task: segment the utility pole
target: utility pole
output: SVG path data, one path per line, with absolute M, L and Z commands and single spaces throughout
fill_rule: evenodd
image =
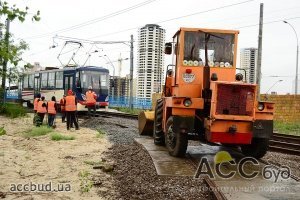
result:
M 257 64 L 256 75 L 257 93 L 257 99 L 260 100 L 260 95 L 261 77 L 261 69 L 262 51 L 262 43 L 263 25 L 263 3 L 261 3 L 260 6 L 260 10 L 259 27 L 258 44 L 258 51 Z
M 296 54 L 296 70 L 295 85 L 295 98 L 298 93 L 298 64 L 299 48 L 299 44 L 298 37 L 297 33 L 295 29 L 289 22 L 285 21 L 282 21 L 285 23 L 289 25 L 293 30 L 295 34 L 296 38 L 297 45 Z
M 8 61 L 6 57 L 3 61 L 2 80 L 2 88 L 4 92 L 4 95 L 3 100 L 5 104 L 6 94 L 6 79 L 7 65 Z M 6 31 L 5 36 L 4 40 L 5 38 L 6 50 L 8 54 L 9 48 L 9 33 L 10 25 L 10 21 L 8 18 L 6 21 Z
M 130 109 L 133 109 L 133 35 L 131 35 L 130 46 L 130 92 L 129 105 Z

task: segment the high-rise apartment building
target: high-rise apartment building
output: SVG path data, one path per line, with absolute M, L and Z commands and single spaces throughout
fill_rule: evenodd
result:
M 256 48 L 244 48 L 240 50 L 240 68 L 244 69 L 246 72 L 246 77 L 244 77 L 244 80 L 248 83 L 256 83 L 256 79 L 257 61 L 257 55 L 258 49 Z M 240 72 L 245 76 L 243 71 Z
M 152 93 L 161 92 L 162 88 L 163 80 L 164 53 L 163 47 L 164 49 L 165 37 L 165 30 L 159 26 L 155 24 L 148 24 L 143 27 L 139 29 L 138 33 L 137 64 L 137 98 L 142 98 L 151 99 Z

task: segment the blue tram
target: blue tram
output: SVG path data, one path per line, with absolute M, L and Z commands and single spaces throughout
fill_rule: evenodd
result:
M 61 99 L 66 92 L 70 89 L 74 92 L 79 102 L 77 106 L 78 111 L 85 110 L 85 94 L 89 86 L 92 86 L 94 91 L 97 95 L 96 103 L 97 107 L 105 107 L 109 105 L 108 99 L 109 83 L 109 70 L 102 67 L 92 66 L 87 66 L 83 67 L 66 67 L 62 69 L 52 68 L 46 68 L 46 70 L 39 71 L 29 72 L 24 73 L 21 86 L 22 90 L 22 100 L 27 103 L 27 107 L 33 107 L 34 96 L 39 93 L 43 96 L 48 100 L 53 96 L 55 96 L 57 100 Z

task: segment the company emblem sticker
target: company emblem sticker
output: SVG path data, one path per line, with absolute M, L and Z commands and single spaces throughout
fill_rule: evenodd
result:
M 185 73 L 184 72 L 183 77 L 184 82 L 189 83 L 193 82 L 195 78 L 195 74 L 189 73 Z

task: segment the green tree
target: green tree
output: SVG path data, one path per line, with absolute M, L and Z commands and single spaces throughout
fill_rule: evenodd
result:
M 5 1 L 0 0 L 0 64 L 1 66 L 0 75 L 2 78 L 2 83 L 1 88 L 5 90 L 5 85 L 7 74 L 7 63 L 11 64 L 13 66 L 10 70 L 9 74 L 10 74 L 9 78 L 12 80 L 16 80 L 19 76 L 18 63 L 22 60 L 21 56 L 23 52 L 29 48 L 28 44 L 25 41 L 21 40 L 17 42 L 13 40 L 13 35 L 8 32 L 9 23 L 17 20 L 21 22 L 24 22 L 28 13 L 29 8 L 27 7 L 23 9 L 18 8 L 16 5 L 10 5 Z M 37 11 L 31 18 L 32 21 L 40 21 L 40 11 Z M 25 68 L 32 65 L 28 64 L 24 66 Z

